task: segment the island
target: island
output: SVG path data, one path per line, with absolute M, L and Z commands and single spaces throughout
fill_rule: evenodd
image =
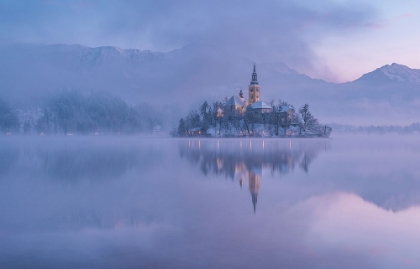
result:
M 290 104 L 280 99 L 276 102 L 272 99 L 269 104 L 261 101 L 261 88 L 258 82 L 256 68 L 254 63 L 252 78 L 248 88 L 248 102 L 244 97 L 243 91 L 240 89 L 239 94 L 221 101 L 214 102 L 210 105 L 206 100 L 197 110 L 192 110 L 185 118 L 181 118 L 177 127 L 172 132 L 172 136 L 179 137 L 203 136 L 208 137 L 318 137 L 329 137 L 332 131 L 331 127 L 319 123 L 318 119 L 313 116 L 309 110 L 309 106 L 307 103 L 297 110 Z

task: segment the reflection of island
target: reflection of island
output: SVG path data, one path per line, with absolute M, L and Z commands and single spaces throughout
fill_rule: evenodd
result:
M 254 211 L 255 212 L 259 190 L 263 173 L 269 171 L 273 174 L 285 175 L 292 171 L 297 165 L 306 173 L 308 173 L 310 164 L 320 151 L 326 151 L 331 147 L 327 140 L 304 140 L 274 140 L 270 141 L 258 140 L 195 140 L 183 141 L 180 145 L 179 149 L 181 157 L 187 159 L 190 163 L 199 165 L 202 172 L 206 175 L 210 172 L 217 175 L 223 175 L 233 180 L 238 180 L 241 187 L 245 184 L 245 180 L 248 180 L 249 190 L 251 194 Z
M 51 139 L 47 142 L 40 140 L 16 140 L 10 141 L 0 152 L 0 177 L 10 170 L 21 171 L 35 171 L 31 173 L 44 174 L 43 178 L 49 178 L 63 182 L 76 182 L 86 179 L 99 181 L 103 180 L 119 178 L 127 172 L 134 169 L 144 171 L 158 164 L 162 157 L 162 153 L 151 145 L 144 143 L 137 143 L 134 147 L 132 144 L 119 141 L 111 143 L 106 139 L 102 140 L 89 138 L 84 138 L 85 140 L 68 140 L 56 138 L 58 139 Z

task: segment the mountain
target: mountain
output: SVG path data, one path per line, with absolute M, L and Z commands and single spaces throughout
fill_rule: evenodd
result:
M 411 69 L 406 66 L 393 63 L 393 64 L 384 66 L 375 70 L 364 75 L 356 81 L 360 82 L 369 83 L 375 83 L 379 84 L 388 83 L 407 83 L 420 84 L 420 69 Z
M 254 60 L 226 51 L 219 47 L 201 43 L 192 43 L 182 48 L 168 52 L 156 52 L 147 50 L 125 49 L 109 46 L 92 48 L 79 45 L 17 45 L 0 48 L 0 97 L 14 103 L 27 104 L 33 102 L 41 102 L 51 92 L 64 89 L 73 89 L 84 92 L 97 91 L 105 91 L 121 97 L 131 103 L 148 102 L 160 105 L 172 104 L 178 106 L 181 114 L 194 107 L 204 100 L 215 101 L 237 94 L 242 88 L 246 96 Z M 324 122 L 354 123 L 361 124 L 403 123 L 410 123 L 417 120 L 420 113 L 420 71 L 396 64 L 388 65 L 373 71 L 352 82 L 340 84 L 330 83 L 301 74 L 280 61 L 270 63 L 257 63 L 258 80 L 262 90 L 262 100 L 268 103 L 272 100 L 282 99 L 299 107 L 306 103 L 310 104 L 310 110 Z

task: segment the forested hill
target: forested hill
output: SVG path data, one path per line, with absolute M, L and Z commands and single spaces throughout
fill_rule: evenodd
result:
M 123 134 L 150 133 L 154 130 L 158 132 L 172 127 L 171 120 L 173 113 L 169 107 L 155 107 L 147 103 L 139 103 L 135 105 L 131 105 L 120 98 L 103 92 L 95 92 L 86 94 L 75 91 L 61 91 L 53 94 L 46 99 L 43 105 L 30 107 L 25 109 L 16 109 L 5 101 L 0 99 L 0 130 L 2 133 L 15 134 L 72 134 L 76 133 L 81 134 L 102 134 L 106 133 L 115 134 Z

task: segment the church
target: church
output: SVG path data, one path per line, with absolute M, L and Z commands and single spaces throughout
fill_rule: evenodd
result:
M 254 114 L 261 117 L 267 113 L 271 113 L 273 109 L 272 107 L 261 100 L 261 88 L 258 82 L 256 68 L 255 64 L 254 64 L 251 82 L 248 87 L 248 103 L 245 99 L 243 93 L 241 89 L 238 96 L 233 96 L 227 101 L 226 105 L 226 109 L 231 113 L 237 111 L 241 113 L 245 112 L 248 105 L 252 110 Z

